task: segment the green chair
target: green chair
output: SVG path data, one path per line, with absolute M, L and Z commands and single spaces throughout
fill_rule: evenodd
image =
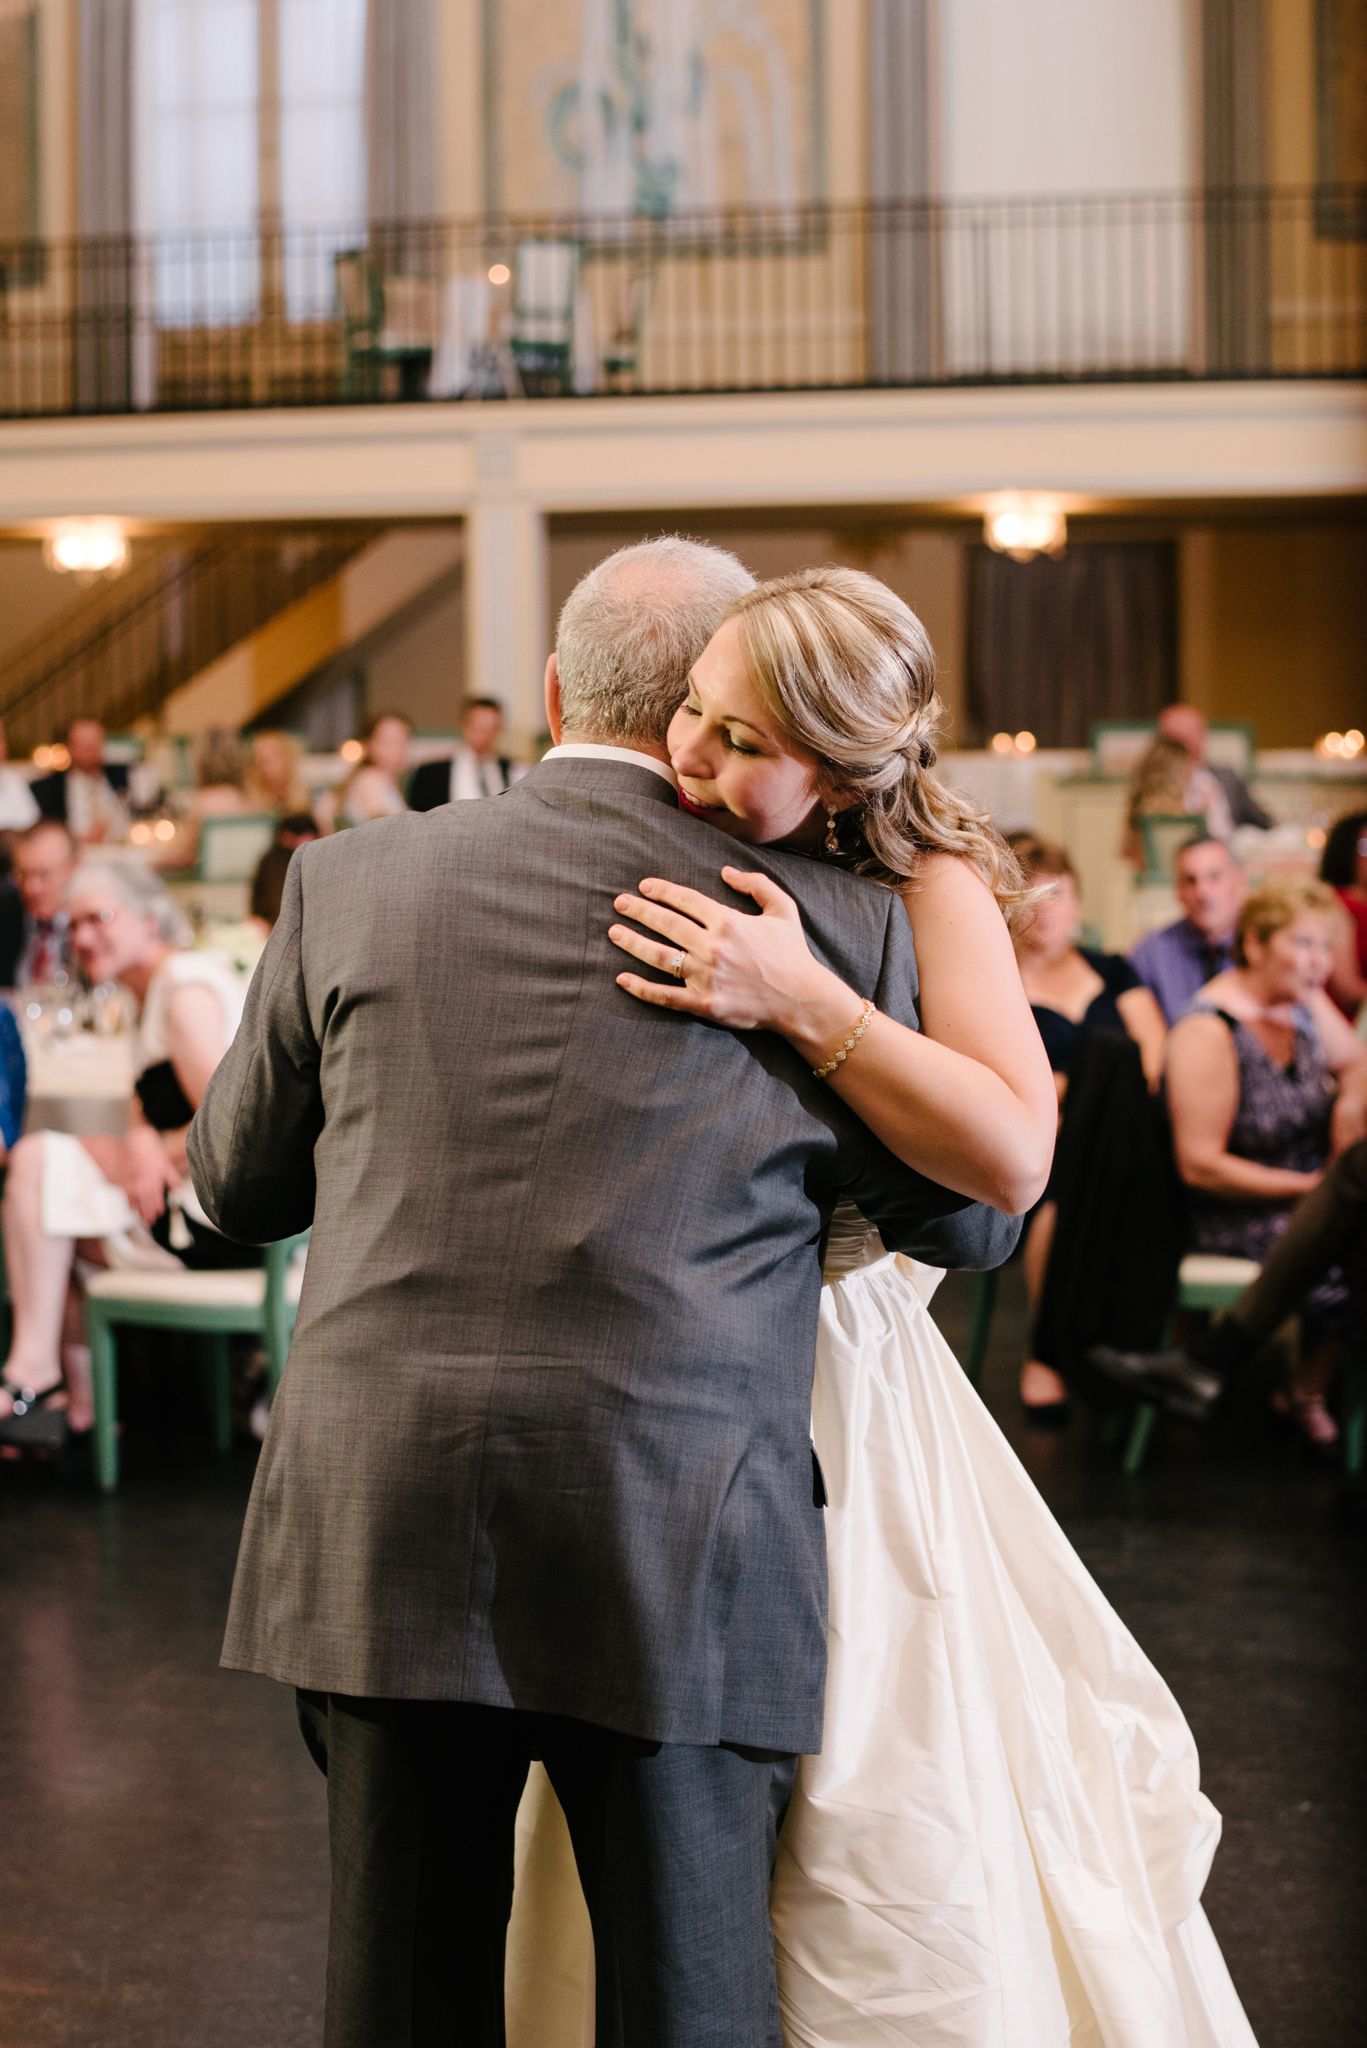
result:
M 334 274 L 341 317 L 345 358 L 342 393 L 343 400 L 378 401 L 384 397 L 384 371 L 388 365 L 397 368 L 400 399 L 421 399 L 433 356 L 434 339 L 394 338 L 386 333 L 386 283 L 373 257 L 364 248 L 339 251 L 334 258 Z M 402 287 L 422 286 L 423 280 L 394 279 L 393 294 L 398 299 Z
M 86 1285 L 86 1320 L 93 1379 L 95 1468 L 98 1485 L 105 1493 L 117 1490 L 119 1471 L 117 1363 L 117 1329 L 124 1325 L 189 1331 L 204 1338 L 213 1380 L 215 1439 L 220 1453 L 231 1448 L 230 1337 L 252 1335 L 264 1345 L 271 1394 L 278 1386 L 290 1343 L 302 1282 L 302 1267 L 294 1255 L 308 1241 L 306 1233 L 266 1246 L 264 1267 L 225 1270 L 119 1269 L 95 1274 Z
M 969 1324 L 962 1366 L 965 1375 L 976 1390 L 980 1390 L 981 1374 L 988 1346 L 997 1297 L 999 1272 L 995 1269 L 969 1274 Z
M 1206 832 L 1204 815 L 1174 813 L 1168 814 L 1150 813 L 1138 819 L 1144 856 L 1144 869 L 1138 878 L 1139 886 L 1173 885 L 1176 853 L 1188 838 Z
M 1179 1269 L 1177 1304 L 1180 1309 L 1212 1311 L 1230 1307 L 1257 1276 L 1260 1269 L 1256 1261 L 1218 1255 L 1197 1253 L 1184 1256 Z M 1136 1405 L 1125 1445 L 1122 1468 L 1127 1476 L 1135 1476 L 1143 1466 L 1158 1414 L 1158 1404 L 1142 1398 Z
M 275 813 L 243 813 L 208 816 L 201 821 L 197 864 L 186 880 L 207 884 L 244 883 L 251 881 L 262 856 L 273 842 L 277 821 Z

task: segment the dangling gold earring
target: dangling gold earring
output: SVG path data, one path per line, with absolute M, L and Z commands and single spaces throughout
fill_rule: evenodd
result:
M 839 852 L 839 843 L 837 833 L 837 813 L 835 809 L 828 806 L 826 812 L 826 833 L 824 841 L 824 850 L 827 855 L 833 856 Z

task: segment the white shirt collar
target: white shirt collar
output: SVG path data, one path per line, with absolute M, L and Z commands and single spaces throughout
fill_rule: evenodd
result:
M 552 747 L 540 758 L 544 760 L 559 758 L 571 758 L 617 760 L 646 769 L 664 779 L 672 789 L 677 787 L 676 777 L 669 765 L 657 757 L 629 748 L 593 743 L 563 743 Z

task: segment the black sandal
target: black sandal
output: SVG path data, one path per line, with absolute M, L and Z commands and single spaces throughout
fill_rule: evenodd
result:
M 0 1389 L 10 1394 L 13 1405 L 9 1414 L 0 1419 L 0 1443 L 22 1449 L 39 1448 L 58 1450 L 65 1444 L 69 1426 L 65 1409 L 50 1407 L 52 1400 L 66 1391 L 64 1381 L 58 1380 L 53 1386 L 39 1393 L 25 1387 L 16 1388 L 7 1382 L 0 1382 Z

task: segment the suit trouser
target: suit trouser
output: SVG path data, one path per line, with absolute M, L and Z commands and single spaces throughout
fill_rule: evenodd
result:
M 781 2048 L 768 1895 L 779 1830 L 796 1775 L 796 1758 L 761 1750 L 648 1743 L 564 1718 L 459 1703 L 368 1700 L 300 1692 L 299 1709 L 305 1740 L 327 1777 L 332 1878 L 325 2048 L 501 2048 L 504 1950 L 512 1894 L 514 1824 L 530 1761 L 542 1758 L 566 1818 L 594 1931 L 598 2048 Z
M 1229 1370 L 1268 1339 L 1296 1310 L 1309 1291 L 1333 1266 L 1341 1267 L 1348 1284 L 1356 1317 L 1367 1318 L 1367 1139 L 1350 1146 L 1326 1172 L 1319 1184 L 1299 1202 L 1285 1231 L 1267 1257 L 1258 1275 L 1224 1317 L 1213 1322 L 1205 1336 L 1193 1342 L 1193 1355 L 1218 1370 Z

